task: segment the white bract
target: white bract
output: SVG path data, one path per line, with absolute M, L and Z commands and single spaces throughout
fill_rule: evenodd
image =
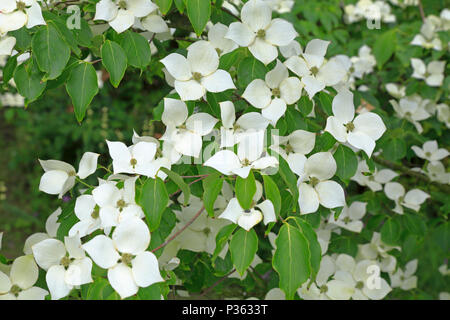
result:
M 356 148 L 361 149 L 370 157 L 376 145 L 375 141 L 379 139 L 386 130 L 386 128 L 380 116 L 371 112 L 365 112 L 355 117 L 355 110 L 353 102 L 353 93 L 347 90 L 345 90 L 338 93 L 333 100 L 332 104 L 333 116 L 328 117 L 325 130 L 331 133 L 337 141 L 343 143 L 347 142 Z
M 91 276 L 92 262 L 90 258 L 86 257 L 84 250 L 81 247 L 80 236 L 64 237 L 64 243 L 56 239 L 47 239 L 35 244 L 32 248 L 34 257 L 38 265 L 43 269 L 47 271 L 46 276 L 46 282 L 51 294 L 51 298 L 54 300 L 60 299 L 68 295 L 73 288 L 93 281 Z
M 298 200 L 301 214 L 306 214 L 315 212 L 319 209 L 319 204 L 327 208 L 333 208 L 340 207 L 345 205 L 345 199 L 344 190 L 337 182 L 330 180 L 336 172 L 337 166 L 335 160 L 330 152 L 320 152 L 311 156 L 307 159 L 303 155 L 303 160 L 299 159 L 298 169 L 299 178 L 298 180 L 299 196 Z
M 75 185 L 76 177 L 84 179 L 96 171 L 99 154 L 90 152 L 86 152 L 80 160 L 78 173 L 73 166 L 65 162 L 57 160 L 39 160 L 40 163 L 45 172 L 40 181 L 39 190 L 49 194 L 58 194 L 60 198 Z
M 154 254 L 146 250 L 150 242 L 150 233 L 145 223 L 141 220 L 137 218 L 125 220 L 114 231 L 112 235 L 112 239 L 103 235 L 99 235 L 83 245 L 83 247 L 96 264 L 102 268 L 108 269 L 108 279 L 112 287 L 118 292 L 122 299 L 133 295 L 138 292 L 139 287 L 147 287 L 154 283 L 164 281 L 160 274 L 157 257 Z
M 411 45 L 421 46 L 426 49 L 433 49 L 438 51 L 442 50 L 442 43 L 436 31 L 436 27 L 431 19 L 426 19 L 422 26 L 420 30 L 420 34 L 418 34 L 412 39 Z
M 400 247 L 387 245 L 381 239 L 381 234 L 375 231 L 372 236 L 371 242 L 366 244 L 358 245 L 358 253 L 356 258 L 359 260 L 370 260 L 377 261 L 377 262 L 382 272 L 394 272 L 396 265 L 396 260 L 394 256 L 388 254 L 389 251 L 396 249 L 400 251 L 401 249 Z
M 242 22 L 234 22 L 230 24 L 228 32 L 225 37 L 232 40 L 242 47 L 248 47 L 253 56 L 265 64 L 267 64 L 275 60 L 278 55 L 277 47 L 288 45 L 298 35 L 291 23 L 285 20 L 278 18 L 272 20 L 272 10 L 263 0 L 250 0 L 243 5 L 241 12 L 241 16 Z
M 209 27 L 208 36 L 208 40 L 213 46 L 216 50 L 219 56 L 226 54 L 234 50 L 239 47 L 235 42 L 229 39 L 225 38 L 228 31 L 228 27 L 220 23 L 217 23 Z
M 38 279 L 39 271 L 38 267 L 36 264 L 32 255 L 27 255 L 16 258 L 13 263 L 9 273 L 9 276 L 0 270 L 0 300 L 44 300 L 48 293 L 46 290 L 34 286 L 34 285 Z
M 187 48 L 187 58 L 177 53 L 172 53 L 160 61 L 166 68 L 168 72 L 174 79 L 174 86 L 176 91 L 183 101 L 193 100 L 197 100 L 204 96 L 208 92 L 213 92 L 215 93 L 236 88 L 230 75 L 227 71 L 219 69 L 219 56 L 214 46 L 208 41 L 201 40 L 194 43 Z
M 346 71 L 343 65 L 333 58 L 328 61 L 325 60 L 325 56 L 329 43 L 331 42 L 318 39 L 312 39 L 307 45 L 304 53 L 301 54 L 301 57 L 297 56 L 293 56 L 284 62 L 287 68 L 300 77 L 306 91 L 311 99 L 313 98 L 316 93 L 323 90 L 327 86 L 333 86 L 339 83 L 346 75 Z
M 31 28 L 38 25 L 46 25 L 44 18 L 43 20 L 42 12 L 41 8 L 39 4 L 36 0 L 2 0 L 0 4 L 0 37 L 10 31 L 14 31 L 19 29 L 26 25 L 27 28 Z
M 166 126 L 166 131 L 161 139 L 172 144 L 175 151 L 182 155 L 191 156 L 195 158 L 199 157 L 202 147 L 202 137 L 210 133 L 213 129 L 218 120 L 206 113 L 195 113 L 188 117 L 188 109 L 186 104 L 182 101 L 168 98 L 164 98 L 164 110 L 162 116 L 162 121 Z
M 392 105 L 399 118 L 403 118 L 411 122 L 415 126 L 418 133 L 422 133 L 423 129 L 419 122 L 426 119 L 430 117 L 430 114 L 426 111 L 425 106 L 427 101 L 422 99 L 419 95 L 412 96 L 403 98 L 398 102 L 394 100 L 389 101 Z
M 417 276 L 413 275 L 417 271 L 418 261 L 419 260 L 415 259 L 410 261 L 405 265 L 405 269 L 398 268 L 396 272 L 389 274 L 392 288 L 396 288 L 398 287 L 404 290 L 409 290 L 413 289 L 417 287 Z
M 431 140 L 433 141 L 428 141 L 424 143 L 422 148 L 421 148 L 417 146 L 412 146 L 411 148 L 415 153 L 418 157 L 429 161 L 432 162 L 443 160 L 445 158 L 449 155 L 449 153 L 446 149 L 442 148 L 438 148 L 438 144 L 436 140 Z
M 3 36 L 5 37 L 0 36 L 0 56 L 7 56 L 11 55 L 13 49 L 16 43 L 16 38 L 8 36 Z
M 334 214 L 330 215 L 329 223 L 334 224 L 338 226 L 347 230 L 359 233 L 362 230 L 363 226 L 361 219 L 365 216 L 367 203 L 355 201 L 349 207 L 345 206 L 344 207 L 337 220 L 334 218 Z
M 395 207 L 393 211 L 400 214 L 403 214 L 403 207 L 411 209 L 415 211 L 419 211 L 421 204 L 425 202 L 430 196 L 426 193 L 421 190 L 417 189 L 412 189 L 406 193 L 404 187 L 400 184 L 396 182 L 389 182 L 384 186 L 384 191 L 387 197 L 395 202 Z
M 242 96 L 245 99 L 252 105 L 258 109 L 262 109 L 261 114 L 275 126 L 277 122 L 284 114 L 288 105 L 296 103 L 301 98 L 302 84 L 298 78 L 294 77 L 290 77 L 286 66 L 278 60 L 274 69 L 268 72 L 265 77 L 265 81 L 258 79 L 253 80 L 246 88 Z
M 383 185 L 389 182 L 393 179 L 399 175 L 396 172 L 390 169 L 384 169 L 378 170 L 376 167 L 373 173 L 370 173 L 369 168 L 365 160 L 363 160 L 358 163 L 358 167 L 355 175 L 350 179 L 357 182 L 360 185 L 369 187 L 373 192 L 379 191 L 383 189 Z
M 442 85 L 444 79 L 445 61 L 433 61 L 426 65 L 422 60 L 415 58 L 411 58 L 411 64 L 413 68 L 413 72 L 412 77 L 418 79 L 423 79 L 428 86 L 438 87 Z

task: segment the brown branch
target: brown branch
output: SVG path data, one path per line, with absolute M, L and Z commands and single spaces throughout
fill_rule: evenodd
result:
M 164 247 L 172 241 L 188 227 L 196 220 L 205 209 L 205 208 L 203 205 L 202 207 L 190 221 L 171 237 L 162 244 L 156 248 L 152 250 L 151 251 L 151 252 L 155 252 Z
M 189 186 L 192 185 L 192 184 L 205 179 L 209 176 L 207 175 L 205 175 L 193 181 L 188 184 Z M 169 195 L 169 197 L 171 197 L 177 194 L 182 191 L 182 189 L 178 189 L 177 191 Z
M 218 280 L 212 285 L 208 288 L 201 292 L 200 296 L 204 296 L 209 293 L 213 289 L 222 282 L 229 276 L 237 270 L 234 269 L 227 274 Z
M 418 0 L 418 5 L 420 13 L 423 23 L 425 23 L 426 20 L 424 11 L 423 6 L 421 0 Z

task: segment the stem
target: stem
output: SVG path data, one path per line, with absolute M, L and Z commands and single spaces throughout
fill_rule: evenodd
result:
M 207 294 L 214 288 L 222 282 L 229 276 L 237 270 L 234 269 L 227 274 L 218 280 L 212 285 L 208 288 L 203 291 L 200 295 L 201 296 L 203 296 Z
M 425 19 L 426 20 L 424 11 L 423 6 L 421 0 L 418 0 L 418 5 L 420 13 L 423 23 L 425 23 Z
M 223 7 L 221 7 L 221 10 L 226 13 L 230 15 L 239 21 L 242 22 L 240 17 L 239 17 L 234 14 L 229 10 Z
M 94 188 L 94 186 L 92 186 L 83 181 L 77 177 L 76 176 L 76 181 L 88 187 L 89 188 Z
M 192 185 L 192 184 L 197 182 L 203 180 L 209 176 L 210 175 L 204 175 L 199 178 L 193 181 L 188 184 L 189 186 Z M 170 195 L 168 196 L 171 197 L 177 194 L 182 191 L 182 189 L 178 189 L 178 190 Z
M 171 237 L 162 244 L 156 248 L 152 250 L 151 251 L 151 252 L 155 252 L 164 247 L 172 241 L 180 234 L 197 219 L 200 215 L 205 209 L 205 208 L 203 205 L 202 207 L 190 221 L 181 229 L 177 232 Z

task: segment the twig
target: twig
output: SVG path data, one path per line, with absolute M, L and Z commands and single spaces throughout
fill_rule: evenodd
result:
M 204 175 L 206 176 L 201 176 L 201 177 L 193 181 L 188 184 L 189 186 L 192 185 L 192 184 L 205 179 L 208 175 Z M 177 194 L 182 191 L 182 189 L 178 189 L 177 191 L 169 195 L 169 197 L 171 197 Z
M 239 21 L 242 22 L 240 17 L 239 17 L 234 14 L 229 10 L 223 7 L 221 7 L 221 10 L 226 13 L 230 15 Z
M 229 276 L 237 270 L 234 269 L 227 274 L 218 280 L 211 286 L 203 291 L 202 292 L 200 295 L 201 296 L 205 296 L 207 294 L 214 288 L 222 282 Z
M 420 13 L 423 23 L 425 23 L 426 20 L 424 11 L 423 6 L 421 0 L 418 0 L 418 5 Z
M 200 215 L 205 209 L 205 208 L 203 205 L 202 207 L 190 221 L 181 229 L 177 232 L 171 237 L 162 244 L 156 248 L 152 250 L 151 251 L 151 252 L 155 252 L 164 247 L 172 241 L 180 234 L 197 219 Z

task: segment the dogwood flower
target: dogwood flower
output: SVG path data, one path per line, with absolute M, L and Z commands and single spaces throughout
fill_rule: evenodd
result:
M 36 0 L 2 0 L 0 4 L 0 35 L 5 34 L 10 31 L 14 31 L 19 29 L 26 25 L 27 28 L 31 28 L 38 25 L 46 25 L 45 20 L 43 19 L 41 7 Z
M 34 286 L 34 285 L 38 279 L 39 271 L 38 267 L 35 262 L 32 255 L 25 255 L 15 259 L 8 275 L 1 271 L 0 272 L 0 300 L 44 300 L 48 293 L 46 290 Z
M 258 109 L 262 109 L 261 114 L 275 126 L 280 117 L 283 116 L 286 110 L 287 106 L 295 103 L 301 98 L 302 85 L 299 79 L 295 77 L 290 77 L 287 68 L 278 60 L 274 69 L 268 72 L 265 77 L 265 81 L 258 79 L 253 80 L 246 88 L 242 96 L 245 99 L 252 105 Z
M 417 146 L 412 146 L 411 148 L 419 158 L 421 158 L 431 162 L 438 161 L 439 161 L 445 158 L 449 155 L 449 153 L 446 149 L 442 148 L 438 148 L 438 144 L 436 140 L 431 140 L 433 141 L 428 141 L 424 143 L 422 148 L 421 148 Z
M 386 281 L 386 280 L 379 276 L 377 278 L 371 270 L 371 267 L 379 270 L 379 266 L 374 261 L 364 260 L 357 262 L 350 256 L 346 254 L 340 254 L 336 259 L 336 264 L 337 270 L 334 276 L 334 278 L 342 281 L 354 288 L 354 291 L 352 295 L 352 299 L 357 300 L 382 300 L 392 289 Z
M 427 102 L 417 95 L 409 97 L 402 98 L 399 102 L 393 100 L 389 101 L 393 107 L 396 112 L 398 117 L 406 119 L 410 122 L 415 126 L 418 133 L 422 133 L 423 129 L 419 122 L 426 119 L 430 117 L 430 114 L 426 111 L 425 106 Z
M 221 111 L 221 117 L 222 127 L 220 128 L 221 134 L 221 141 L 220 148 L 233 147 L 236 143 L 240 142 L 240 137 L 250 130 L 263 131 L 268 127 L 269 121 L 263 117 L 260 113 L 254 112 L 245 113 L 236 121 L 236 113 L 234 104 L 230 101 L 219 102 L 219 104 Z
M 384 169 L 378 170 L 377 167 L 371 175 L 370 173 L 366 161 L 363 160 L 358 163 L 358 167 L 355 175 L 350 179 L 355 181 L 362 186 L 366 186 L 370 188 L 373 192 L 379 191 L 383 189 L 383 185 L 389 182 L 393 179 L 399 175 L 396 172 L 390 169 Z
M 293 56 L 284 62 L 287 68 L 300 77 L 306 91 L 311 99 L 313 98 L 316 93 L 322 90 L 327 86 L 333 86 L 339 83 L 346 75 L 346 71 L 342 64 L 334 59 L 325 62 L 325 55 L 330 42 L 317 39 L 312 39 L 307 45 L 305 51 L 301 56 Z
M 291 23 L 285 20 L 278 18 L 272 20 L 272 10 L 263 0 L 250 0 L 243 5 L 241 12 L 241 16 L 242 22 L 234 22 L 230 24 L 229 29 L 225 37 L 232 40 L 242 47 L 248 47 L 253 56 L 262 62 L 266 65 L 276 59 L 278 55 L 277 47 L 288 45 L 298 35 Z
M 45 224 L 45 228 L 46 232 L 41 232 L 35 233 L 29 236 L 25 241 L 23 252 L 27 255 L 32 254 L 32 246 L 36 244 L 41 241 L 51 238 L 55 238 L 60 225 L 58 221 L 59 216 L 62 212 L 61 207 L 57 208 L 47 219 Z
M 262 220 L 266 226 L 269 222 L 275 222 L 276 218 L 274 208 L 272 202 L 268 199 L 258 204 L 256 204 L 249 209 L 245 210 L 242 208 L 237 199 L 236 198 L 231 199 L 223 213 L 219 217 L 219 218 L 228 220 L 238 225 L 247 231 L 248 231 Z M 259 200 L 258 198 L 255 202 Z
M 216 23 L 209 28 L 208 35 L 208 40 L 213 46 L 216 50 L 219 56 L 226 54 L 235 50 L 239 46 L 235 42 L 229 39 L 225 38 L 228 31 L 228 27 L 220 23 Z
M 166 22 L 158 13 L 158 12 L 157 8 L 154 8 L 151 12 L 140 20 L 140 23 L 144 29 L 152 33 L 157 34 L 161 34 L 170 33 L 170 30 Z M 136 25 L 136 20 L 135 23 Z
M 86 152 L 82 157 L 79 164 L 79 169 L 77 173 L 73 166 L 65 162 L 57 160 L 39 160 L 40 163 L 45 172 L 40 181 L 39 190 L 49 194 L 58 194 L 60 198 L 75 185 L 75 181 L 77 176 L 81 179 L 84 179 L 96 171 L 99 154 L 90 152 Z
M 294 130 L 290 135 L 286 136 L 277 136 L 273 135 L 273 139 L 274 143 L 269 147 L 273 150 L 282 156 L 287 162 L 291 170 L 298 175 L 302 175 L 303 165 L 306 160 L 305 155 L 309 153 L 314 149 L 315 143 L 315 139 L 316 135 L 314 133 L 303 130 Z
M 16 39 L 15 37 L 7 36 L 1 37 L 0 35 L 0 56 L 7 56 L 11 55 L 13 49 L 16 43 Z
M 118 292 L 122 299 L 133 295 L 137 293 L 139 287 L 147 287 L 154 283 L 164 281 L 160 274 L 157 257 L 154 254 L 146 250 L 150 242 L 150 233 L 145 223 L 136 217 L 125 221 L 118 226 L 114 231 L 112 235 L 112 239 L 104 235 L 98 235 L 94 238 L 86 243 L 82 246 L 97 265 L 102 268 L 108 269 L 108 280 L 112 287 Z
M 327 208 L 333 208 L 340 207 L 345 205 L 345 198 L 343 189 L 337 182 L 330 180 L 335 174 L 337 167 L 336 162 L 330 152 L 319 152 L 309 157 L 308 159 L 304 158 L 302 163 L 298 165 L 299 171 L 298 187 L 300 196 L 298 200 L 301 214 L 306 214 L 315 212 L 318 210 L 319 204 Z
M 187 48 L 187 58 L 177 53 L 172 53 L 160 61 L 162 63 L 173 78 L 175 78 L 174 83 L 175 90 L 183 101 L 194 100 L 198 100 L 208 92 L 221 92 L 230 89 L 236 88 L 230 75 L 227 71 L 218 69 L 219 63 L 219 56 L 212 44 L 207 41 L 201 40 L 194 43 Z
M 417 288 L 417 277 L 413 275 L 417 269 L 418 261 L 419 260 L 415 259 L 410 261 L 405 265 L 405 269 L 398 268 L 395 273 L 390 273 L 389 275 L 391 283 L 391 287 L 394 288 L 400 287 L 403 290 L 409 290 Z
M 434 181 L 445 184 L 450 184 L 450 173 L 445 171 L 446 170 L 442 162 L 438 161 L 435 161 L 428 163 L 426 172 L 425 172 L 429 178 L 433 181 Z
M 391 246 L 384 243 L 381 239 L 381 234 L 375 231 L 372 236 L 371 242 L 366 244 L 358 245 L 358 252 L 356 258 L 358 260 L 370 260 L 377 261 L 377 262 L 382 272 L 394 272 L 396 265 L 396 260 L 394 256 L 388 254 L 388 252 L 395 249 L 401 251 L 401 248 L 397 246 Z
M 53 300 L 58 300 L 68 295 L 74 286 L 79 286 L 93 281 L 91 276 L 92 262 L 90 258 L 86 257 L 85 253 L 81 246 L 80 238 L 78 235 L 73 237 L 64 237 L 64 243 L 56 239 L 47 239 L 35 244 L 32 248 L 33 254 L 36 261 L 41 268 L 47 271 L 46 276 L 46 282 Z
M 413 189 L 405 193 L 404 187 L 400 184 L 396 182 L 390 182 L 385 185 L 384 190 L 387 197 L 395 202 L 395 207 L 393 211 L 400 214 L 403 214 L 403 206 L 407 208 L 411 209 L 417 212 L 420 208 L 420 206 L 423 202 L 431 196 L 421 190 L 417 189 Z
M 95 188 L 92 192 L 92 197 L 80 204 L 80 211 L 79 216 L 82 217 L 82 225 L 78 225 L 72 232 L 75 232 L 79 227 L 83 231 L 87 232 L 86 228 L 98 227 L 98 223 L 97 219 L 100 219 L 100 225 L 102 228 L 106 228 L 118 225 L 124 221 L 131 218 L 144 218 L 144 213 L 142 209 L 135 201 L 135 182 L 137 177 L 133 178 L 129 178 L 124 181 L 124 187 L 120 189 L 112 182 L 105 183 Z M 96 205 L 94 207 L 94 202 L 91 201 L 94 200 Z
M 375 141 L 379 139 L 386 130 L 386 128 L 380 116 L 371 112 L 366 112 L 354 117 L 355 113 L 355 110 L 353 102 L 353 93 L 347 90 L 345 90 L 338 93 L 333 100 L 332 104 L 333 116 L 328 117 L 325 131 L 329 132 L 341 143 L 347 142 L 356 148 L 361 149 L 370 157 L 376 145 Z
M 336 225 L 342 228 L 350 231 L 360 233 L 363 227 L 363 224 L 361 220 L 366 213 L 366 209 L 367 203 L 362 202 L 358 201 L 354 201 L 350 206 L 344 206 L 337 220 L 334 218 L 334 214 L 330 215 L 329 223 Z
M 425 80 L 426 84 L 430 86 L 437 87 L 441 86 L 444 79 L 445 61 L 433 61 L 426 65 L 422 60 L 415 58 L 411 58 L 411 64 L 413 68 L 413 72 L 412 77 L 417 79 L 421 79 Z
M 431 19 L 427 18 L 420 29 L 420 33 L 415 36 L 410 44 L 413 45 L 422 47 L 426 49 L 433 49 L 438 51 L 442 50 L 442 43 L 436 31 L 436 27 Z
M 304 283 L 301 288 L 296 291 L 302 299 L 307 300 L 349 300 L 352 295 L 353 295 L 354 291 L 353 287 L 345 282 L 338 279 L 329 279 L 334 275 L 336 270 L 335 261 L 330 256 L 326 255 L 322 257 L 322 258 L 315 282 L 310 285 L 308 283 Z
M 166 131 L 160 140 L 169 141 L 173 144 L 174 149 L 179 153 L 187 156 L 191 156 L 195 158 L 199 157 L 202 147 L 202 136 L 210 134 L 218 120 L 206 113 L 196 113 L 188 117 L 188 110 L 185 102 L 176 99 L 164 98 L 164 110 L 162 116 L 162 122 L 167 126 Z
M 294 4 L 294 0 L 264 0 L 271 8 L 272 10 L 277 12 L 280 14 L 287 13 L 291 11 Z
M 145 17 L 159 8 L 150 0 L 101 0 L 96 5 L 96 10 L 94 20 L 100 20 L 107 21 L 112 28 L 118 33 L 120 33 L 130 28 L 135 23 L 135 19 Z
M 402 98 L 406 96 L 406 87 L 393 83 L 387 83 L 385 86 L 386 89 L 389 94 L 395 98 L 398 99 Z
M 276 167 L 278 164 L 278 160 L 274 157 L 269 155 L 264 151 L 263 147 L 264 131 L 258 131 L 254 132 L 249 132 L 245 135 L 242 136 L 238 146 L 237 155 L 233 152 L 229 150 L 221 150 L 216 153 L 204 163 L 204 166 L 209 166 L 226 175 L 236 174 L 243 178 L 247 178 L 251 169 L 262 170 L 271 167 Z

